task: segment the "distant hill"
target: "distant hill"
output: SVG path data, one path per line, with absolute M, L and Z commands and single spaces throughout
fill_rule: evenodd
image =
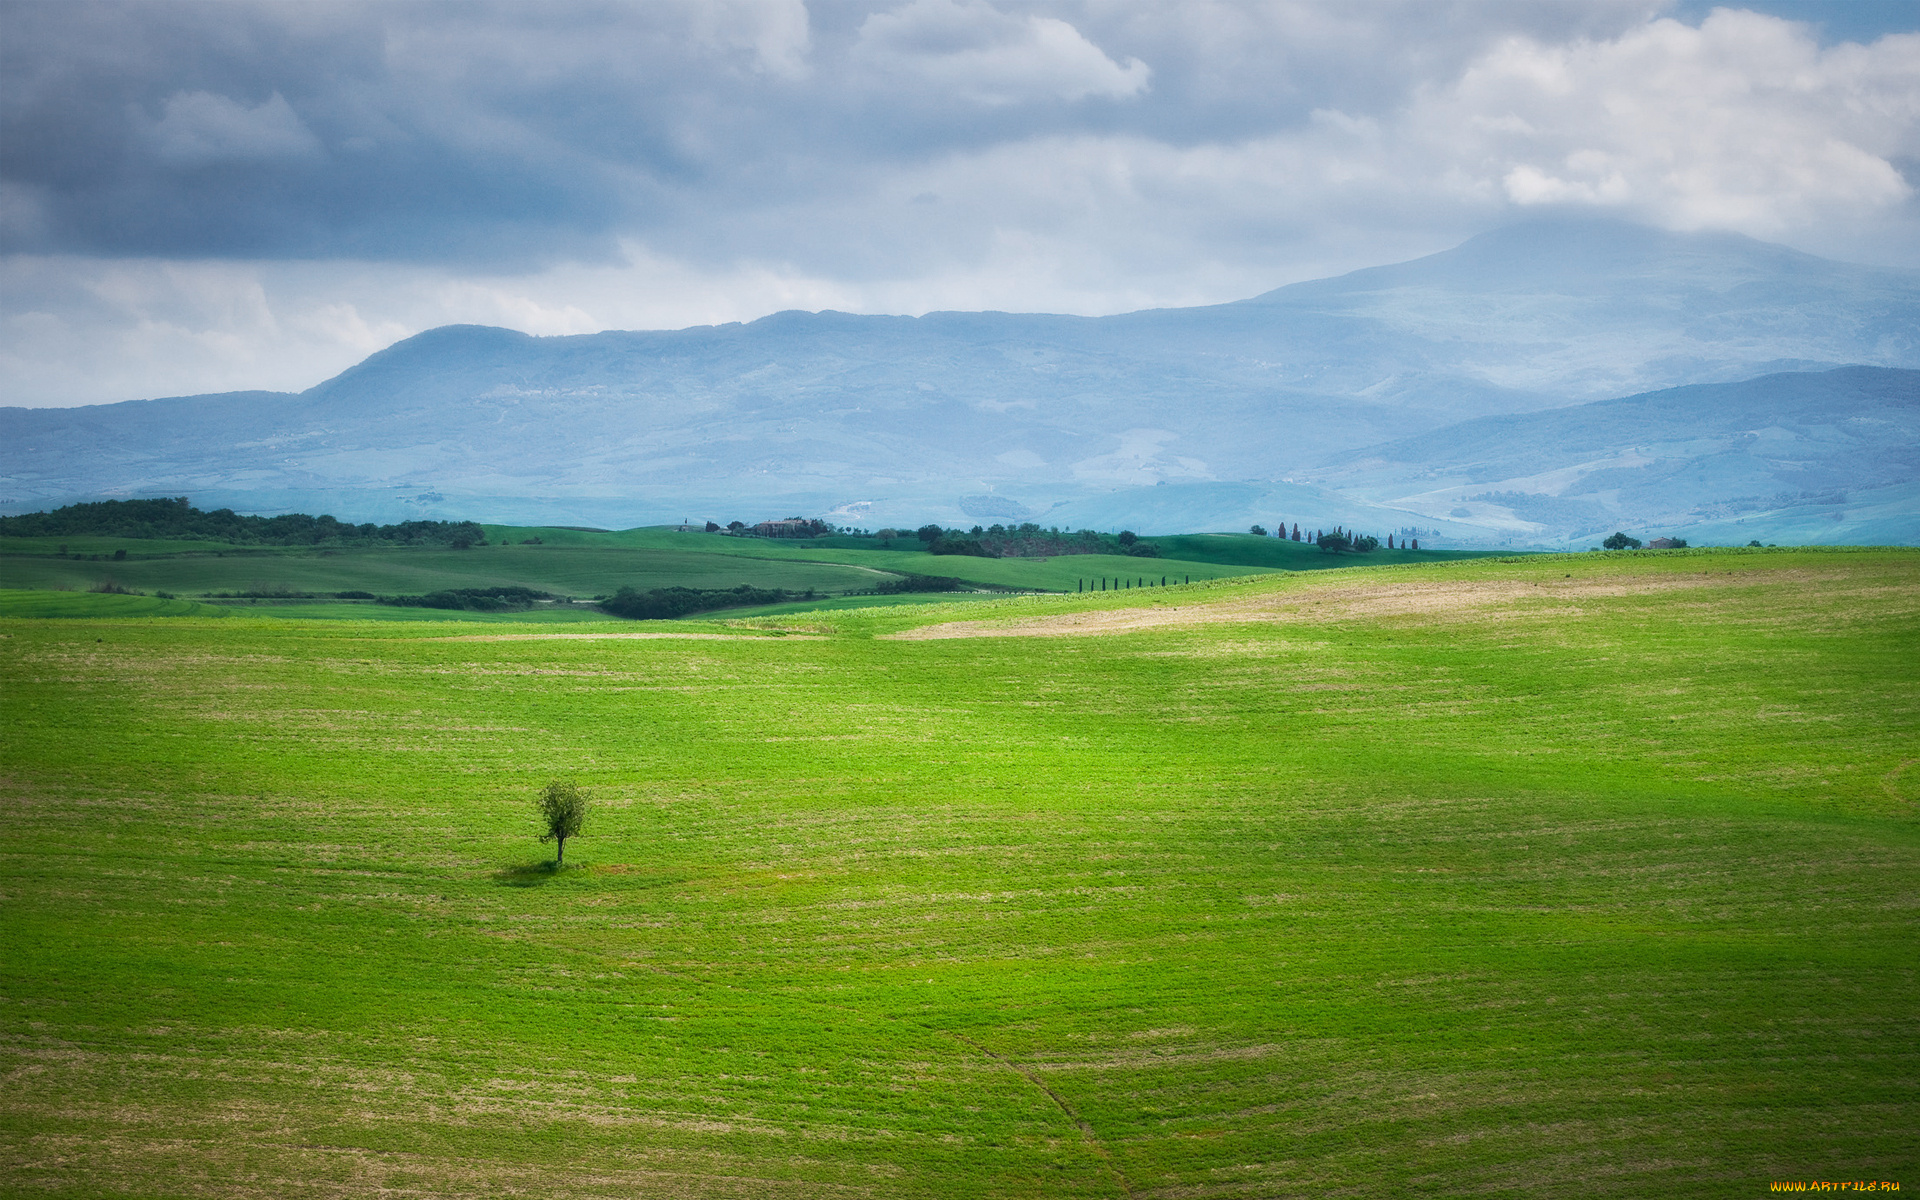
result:
M 1853 367 L 1818 373 L 1777 374 L 1743 382 L 1683 387 L 1544 412 L 1481 418 L 1344 455 L 1311 475 L 1323 487 L 1394 509 L 1460 520 L 1540 539 L 1581 541 L 1614 530 L 1688 533 L 1716 540 L 1783 540 L 1793 542 L 1920 542 L 1920 370 Z
M 747 324 L 545 339 L 470 325 L 426 331 L 301 394 L 239 393 L 58 410 L 0 409 L 0 511 L 21 512 L 101 496 L 190 495 L 200 507 L 327 512 L 356 521 L 425 517 L 621 526 L 686 517 L 752 520 L 801 513 L 853 524 L 1046 520 L 1169 531 L 1294 520 L 1387 529 L 1413 516 L 1380 507 L 1381 489 L 1350 491 L 1314 469 L 1361 447 L 1402 441 L 1477 418 L 1517 416 L 1637 391 L 1855 364 L 1920 369 L 1920 275 L 1834 263 L 1736 236 L 1668 234 L 1607 221 L 1552 221 L 1501 229 L 1429 258 L 1289 287 L 1233 304 L 1092 318 L 1010 313 L 934 313 L 918 318 L 787 312 Z M 1534 536 L 1544 524 L 1468 517 L 1422 516 L 1435 535 L 1469 541 Z

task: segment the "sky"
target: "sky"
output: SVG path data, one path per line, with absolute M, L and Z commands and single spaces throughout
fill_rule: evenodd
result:
M 1730 230 L 1851 261 L 1920 269 L 1920 4 L 1909 0 L 1758 0 L 1738 8 L 1672 0 L 1041 0 L 690 0 L 518 2 L 385 0 L 0 0 L 0 405 L 59 406 L 243 389 L 302 391 L 413 332 L 464 321 L 547 335 L 744 321 L 789 308 L 918 314 L 943 308 L 1099 313 L 1228 301 L 1298 281 L 1437 252 L 1487 229 L 1544 212 L 1592 212 L 1678 230 Z

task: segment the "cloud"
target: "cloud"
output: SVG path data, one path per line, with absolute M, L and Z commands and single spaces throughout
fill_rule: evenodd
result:
M 407 263 L 121 260 L 59 256 L 13 256 L 0 260 L 0 292 L 9 302 L 0 316 L 0 376 L 8 386 L 0 403 L 59 406 L 230 390 L 302 391 L 404 337 L 446 323 L 502 325 L 537 335 L 576 334 L 607 328 L 650 328 L 749 320 L 783 308 L 856 308 L 863 298 L 857 289 L 756 266 L 716 273 L 654 255 L 632 244 L 619 264 L 565 264 L 532 274 L 482 274 Z
M 731 49 L 750 49 L 757 69 L 768 74 L 787 79 L 802 79 L 811 72 L 807 58 L 811 45 L 810 19 L 804 0 L 699 0 L 690 11 L 690 29 L 696 41 Z
M 45 404 L 241 386 L 303 387 L 359 357 L 367 340 L 466 319 L 549 333 L 749 318 L 785 306 L 911 312 L 966 307 L 1095 312 L 1232 299 L 1296 280 L 1427 253 L 1544 207 L 1602 211 L 1675 229 L 1735 229 L 1841 257 L 1920 265 L 1920 34 L 1823 44 L 1813 26 L 1735 9 L 1664 18 L 1662 0 L 1592 0 L 1548 5 L 1467 0 L 1112 0 L 861 0 L 705 0 L 419 3 L 81 0 L 57 5 L 0 0 L 0 250 L 13 256 L 1 309 L 8 399 Z
M 976 104 L 995 106 L 1042 99 L 1077 101 L 1093 97 L 1123 99 L 1145 91 L 1152 70 L 1137 57 L 1118 64 L 1065 20 L 1028 13 L 1008 15 L 979 0 L 914 0 L 899 9 L 874 13 L 863 22 L 850 58 L 861 67 Z
M 1803 27 L 1750 13 L 1721 9 L 1694 28 L 1672 20 L 1658 20 L 1615 39 L 1547 46 L 1525 38 L 1508 39 L 1472 64 L 1460 79 L 1425 96 L 1409 114 L 1405 138 L 1459 164 L 1478 163 L 1481 178 L 1496 178 L 1504 198 L 1521 207 L 1563 205 L 1615 210 L 1674 228 L 1727 228 L 1772 237 L 1809 222 L 1860 216 L 1903 203 L 1914 194 L 1894 160 L 1913 153 L 1916 118 L 1920 118 L 1920 36 L 1888 37 L 1869 47 L 1849 43 L 1822 51 Z
M 145 133 L 156 156 L 167 164 L 195 167 L 224 162 L 264 162 L 311 159 L 321 154 L 320 143 L 278 92 L 252 108 L 225 96 L 198 91 L 179 93 L 166 99 L 162 118 L 148 124 L 137 111 L 132 115 L 136 125 L 146 125 Z

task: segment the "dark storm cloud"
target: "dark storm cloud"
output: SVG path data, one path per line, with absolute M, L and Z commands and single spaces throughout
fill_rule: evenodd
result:
M 658 9 L 407 5 L 29 4 L 8 6 L 0 104 L 0 169 L 14 193 L 8 249 L 194 257 L 340 257 L 456 260 L 606 253 L 611 229 L 654 222 L 723 164 L 705 160 L 686 135 L 692 125 L 743 126 L 733 115 L 754 104 L 754 73 L 733 70 L 725 45 L 705 54 Z

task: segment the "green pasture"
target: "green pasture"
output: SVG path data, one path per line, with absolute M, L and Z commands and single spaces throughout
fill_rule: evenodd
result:
M 67 535 L 47 538 L 34 537 L 0 536 L 0 562 L 14 557 L 55 558 L 77 555 L 90 559 L 95 555 L 109 560 L 116 551 L 123 551 L 129 556 L 149 557 L 162 555 L 191 554 L 221 550 L 232 552 L 235 548 L 199 540 L 148 539 L 101 535 Z
M 619 546 L 632 549 L 675 549 L 742 557 L 868 564 L 895 571 L 951 576 L 977 582 L 1050 590 L 1073 590 L 1078 579 L 1105 575 L 1110 578 L 1173 574 L 1200 579 L 1246 574 L 1253 571 L 1338 569 L 1359 564 L 1425 563 L 1491 557 L 1495 552 L 1378 550 L 1363 556 L 1325 553 L 1314 545 L 1252 535 L 1216 533 L 1141 538 L 1161 552 L 1158 559 L 1119 555 L 1072 555 L 1041 559 L 984 559 L 952 555 L 930 555 L 911 537 L 890 539 L 835 537 L 795 540 L 678 532 L 674 527 L 645 527 L 609 533 L 487 526 L 489 539 L 517 541 L 536 535 L 546 544 Z
M 542 604 L 524 611 L 476 612 L 382 605 L 371 601 L 317 601 L 237 600 L 233 601 L 211 601 L 207 603 L 257 615 L 290 620 L 343 620 L 389 622 L 450 621 L 490 624 L 577 624 L 583 622 L 619 622 L 590 604 L 568 605 Z
M 392 622 L 443 621 L 537 623 L 619 622 L 591 605 L 541 605 L 528 611 L 483 613 L 387 606 L 368 601 L 313 601 L 260 599 L 210 600 L 167 599 L 156 596 L 0 589 L 0 620 L 11 618 L 154 618 L 250 616 L 302 620 L 344 620 Z
M 1772 1180 L 1916 1180 L 1920 1122 L 1920 551 L 1545 556 L 1208 580 L 1177 588 L 551 629 L 464 621 L 0 619 L 0 1170 L 23 1195 L 790 1197 L 1762 1196 Z M 534 793 L 556 775 L 592 788 L 598 807 L 556 873 L 531 824 Z
M 184 599 L 171 599 L 140 595 L 0 589 L 0 618 L 60 618 L 105 619 L 168 617 L 220 618 L 230 615 L 228 610 L 215 605 Z
M 451 588 L 513 585 L 578 596 L 609 593 L 621 586 L 718 588 L 747 583 L 757 587 L 843 591 L 869 587 L 892 576 L 884 571 L 839 564 L 727 556 L 683 550 L 507 545 L 490 545 L 465 550 L 410 547 L 239 550 L 211 548 L 184 555 L 129 556 L 125 561 L 82 561 L 13 556 L 0 561 L 7 587 L 29 589 L 87 588 L 107 579 L 140 591 L 163 590 L 180 594 L 244 591 L 330 592 L 360 590 L 383 594 L 419 594 Z
M 946 611 L 946 606 L 959 606 L 999 599 L 999 594 L 986 592 L 956 592 L 952 593 L 913 593 L 873 596 L 848 596 L 733 609 L 695 615 L 681 620 L 742 620 L 747 618 L 774 617 L 860 609 L 910 606 L 918 610 L 938 606 L 938 611 Z
M 1276 562 L 1238 560 L 1258 556 L 1241 548 L 1223 554 L 1207 535 L 1191 539 L 1196 550 L 1211 549 L 1215 557 L 1175 561 L 1111 554 L 991 559 L 960 555 L 932 555 L 911 537 L 892 539 L 890 550 L 879 539 L 842 537 L 807 539 L 773 539 L 678 531 L 671 527 L 647 527 L 608 533 L 486 526 L 489 538 L 519 539 L 533 535 L 552 545 L 617 546 L 636 551 L 708 554 L 724 558 L 780 562 L 841 563 L 892 572 L 942 576 L 1007 587 L 1072 592 L 1082 581 L 1152 578 L 1156 587 L 1164 575 L 1172 580 L 1225 578 L 1297 562 L 1312 566 L 1350 564 L 1354 559 L 1324 554 L 1314 548 L 1311 555 L 1285 552 L 1278 539 L 1268 539 L 1276 550 Z M 1222 543 L 1244 542 L 1257 548 L 1263 539 L 1221 535 Z
M 198 597 L 227 593 L 306 593 L 321 596 L 347 591 L 410 595 L 464 587 L 521 586 L 581 598 L 612 593 L 624 586 L 723 589 L 743 584 L 833 596 L 864 591 L 904 573 L 941 575 L 1004 588 L 1073 592 L 1079 588 L 1141 586 L 1249 574 L 1259 563 L 1152 560 L 1118 555 L 1086 555 L 1036 559 L 993 559 L 931 555 L 920 549 L 880 550 L 876 539 L 828 538 L 803 542 L 679 533 L 663 527 L 610 533 L 488 526 L 489 545 L 463 549 L 435 547 L 266 547 L 116 538 L 0 539 L 0 586 L 23 591 L 84 591 L 106 583 L 137 591 Z M 317 600 L 304 602 L 300 615 L 323 619 L 361 616 L 354 608 Z M 499 618 L 533 622 L 582 619 L 538 610 Z M 297 615 L 284 604 L 263 604 L 256 606 L 274 616 Z M 855 599 L 832 607 L 871 605 L 880 598 Z M 409 619 L 445 620 L 444 614 L 429 613 Z M 58 543 L 74 548 L 67 556 L 54 552 Z M 1258 538 L 1221 540 L 1258 545 Z M 896 546 L 919 545 L 910 539 L 897 539 Z
M 1067 555 L 1044 558 L 985 558 L 961 555 L 933 555 L 921 550 L 890 550 L 837 549 L 808 542 L 688 534 L 672 536 L 715 543 L 706 552 L 730 558 L 770 561 L 856 564 L 889 572 L 933 575 L 1013 588 L 1073 592 L 1080 584 L 1108 580 L 1151 581 L 1157 587 L 1164 576 L 1173 582 L 1231 577 L 1254 573 L 1263 569 L 1239 564 L 1144 558 L 1109 554 Z

